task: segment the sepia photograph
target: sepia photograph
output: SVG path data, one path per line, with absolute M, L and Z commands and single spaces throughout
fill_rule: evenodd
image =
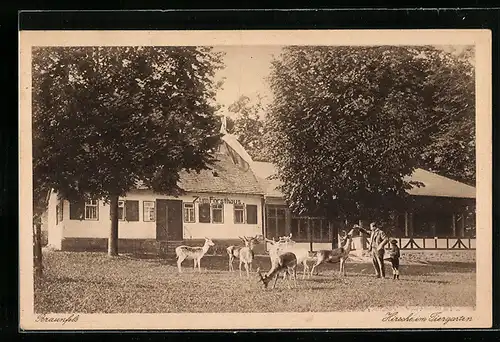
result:
M 491 34 L 488 30 L 310 31 L 224 31 L 115 32 L 21 31 L 20 36 L 20 237 L 20 267 L 21 329 L 167 329 L 442 328 L 491 327 Z

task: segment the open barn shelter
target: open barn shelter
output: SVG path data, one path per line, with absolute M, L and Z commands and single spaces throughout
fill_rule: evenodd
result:
M 402 249 L 464 249 L 475 248 L 475 188 L 422 169 L 416 169 L 409 179 L 423 183 L 423 187 L 415 187 L 409 191 L 410 201 L 404 212 L 393 212 L 392 219 L 384 229 L 390 236 L 399 240 Z M 263 185 L 265 192 L 266 236 L 269 238 L 291 234 L 295 241 L 315 247 L 311 249 L 325 248 L 329 245 L 336 245 L 338 239 L 339 229 L 346 229 L 346 223 L 340 220 L 331 221 L 321 217 L 294 216 L 286 205 L 282 195 L 278 189 L 281 184 L 279 180 L 271 177 L 277 173 L 273 164 L 264 162 L 255 162 L 254 170 Z M 366 249 L 366 237 L 362 234 L 353 238 L 355 249 Z M 367 227 L 370 222 L 360 221 L 361 225 Z

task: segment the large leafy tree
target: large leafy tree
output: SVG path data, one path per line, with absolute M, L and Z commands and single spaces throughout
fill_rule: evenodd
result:
M 335 217 L 371 217 L 379 213 L 383 216 L 393 209 L 405 206 L 408 198 L 406 190 L 419 184 L 406 181 L 405 177 L 427 162 L 436 166 L 436 155 L 428 152 L 436 150 L 446 132 L 454 132 L 451 128 L 457 121 L 468 120 L 473 112 L 473 90 L 469 86 L 470 77 L 461 61 L 447 52 L 431 47 L 300 47 L 284 47 L 283 54 L 273 61 L 270 82 L 274 97 L 269 113 L 269 132 L 268 141 L 271 160 L 277 165 L 279 178 L 283 181 L 282 190 L 291 208 L 298 213 L 319 214 Z M 449 167 L 442 164 L 437 167 L 446 172 Z M 455 132 L 454 137 L 460 141 L 464 136 Z M 443 145 L 441 155 L 448 149 Z M 431 154 L 422 158 L 425 153 Z
M 42 187 L 56 190 L 60 197 L 68 199 L 102 199 L 110 202 L 111 220 L 108 255 L 118 255 L 118 199 L 141 182 L 159 193 L 178 194 L 181 190 L 177 187 L 181 169 L 198 171 L 207 167 L 214 161 L 210 152 L 219 141 L 218 121 L 215 115 L 214 98 L 217 86 L 213 79 L 215 71 L 222 67 L 221 56 L 209 47 L 46 47 L 33 49 L 33 174 L 35 192 Z
M 259 161 L 265 161 L 267 158 L 265 142 L 263 138 L 265 133 L 265 127 L 263 117 L 264 109 L 261 96 L 257 96 L 255 103 L 252 103 L 251 99 L 247 96 L 242 95 L 233 103 L 228 107 L 228 111 L 233 114 L 233 119 L 229 120 L 227 125 L 228 133 L 234 134 L 242 145 L 254 160 Z
M 475 186 L 475 95 L 474 52 L 473 48 L 469 47 L 450 54 L 441 52 L 430 66 L 431 70 L 427 78 L 428 86 L 432 93 L 431 97 L 433 105 L 433 111 L 439 124 L 431 134 L 429 144 L 424 147 L 422 157 L 422 166 L 445 176 Z

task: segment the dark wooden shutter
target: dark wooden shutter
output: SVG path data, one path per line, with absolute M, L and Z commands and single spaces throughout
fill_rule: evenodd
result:
M 135 200 L 126 200 L 125 203 L 125 215 L 126 215 L 125 219 L 128 221 L 139 221 L 139 201 Z
M 85 201 L 83 200 L 79 200 L 77 201 L 70 201 L 69 205 L 70 207 L 70 220 L 82 220 L 84 219 Z
M 59 201 L 60 205 L 60 215 L 59 222 L 62 222 L 64 218 L 64 201 L 62 200 Z
M 257 205 L 246 205 L 247 223 L 248 224 L 257 224 Z
M 202 223 L 209 223 L 211 222 L 210 209 L 210 204 L 208 203 L 200 203 L 199 206 L 199 222 Z

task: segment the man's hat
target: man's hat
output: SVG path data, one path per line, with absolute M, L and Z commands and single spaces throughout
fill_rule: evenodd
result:
M 397 244 L 398 242 L 398 241 L 394 239 L 390 242 L 393 244 Z

